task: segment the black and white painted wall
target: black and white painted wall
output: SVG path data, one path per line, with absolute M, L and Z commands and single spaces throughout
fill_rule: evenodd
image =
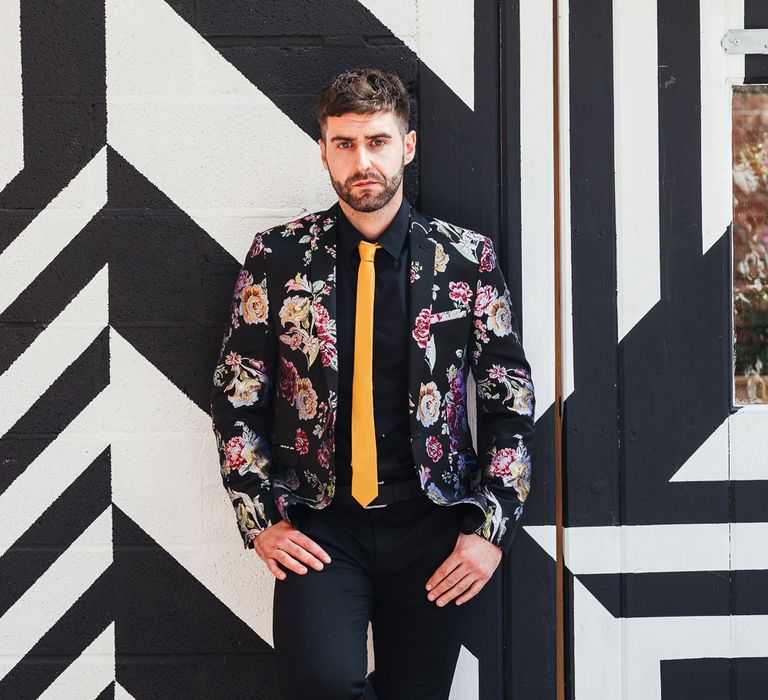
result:
M 424 211 L 488 233 L 497 241 L 517 297 L 550 308 L 548 247 L 531 242 L 525 280 L 522 276 L 519 197 L 510 206 L 502 197 L 502 177 L 520 182 L 519 166 L 502 151 L 500 11 L 496 3 L 441 3 L 422 0 L 329 2 L 217 0 L 99 0 L 57 3 L 5 0 L 0 5 L 0 392 L 0 581 L 0 698 L 277 698 L 271 627 L 272 576 L 252 552 L 243 551 L 218 471 L 206 400 L 235 274 L 255 231 L 329 205 L 335 198 L 319 159 L 312 105 L 320 84 L 350 65 L 375 65 L 400 73 L 417 99 L 413 125 L 419 132 L 419 156 L 407 171 L 407 195 Z M 454 680 L 454 698 L 502 698 L 505 682 L 530 688 L 529 697 L 553 685 L 553 566 L 546 552 L 523 532 L 513 562 L 484 594 L 500 621 L 492 638 L 468 629 Z M 540 326 L 528 345 L 541 382 L 541 414 L 553 403 L 544 376 L 552 372 L 551 321 L 532 306 L 521 307 L 521 323 Z M 528 522 L 552 524 L 542 485 Z M 537 200 L 549 208 L 547 194 L 536 191 Z M 547 482 L 545 457 L 537 478 Z
M 768 697 L 768 506 L 767 407 L 732 408 L 731 123 L 731 86 L 745 82 L 768 82 L 767 57 L 726 55 L 720 41 L 728 29 L 768 27 L 768 5 L 758 0 L 709 0 L 649 3 L 636 0 L 567 0 L 560 5 L 562 242 L 564 246 L 564 444 L 567 696 L 580 700 L 743 700 Z M 550 528 L 529 527 L 526 531 L 553 554 Z
M 419 154 L 407 171 L 406 194 L 421 210 L 493 236 L 509 279 L 537 392 L 537 450 L 525 524 L 499 577 L 482 594 L 500 620 L 494 639 L 468 629 L 454 680 L 453 700 L 542 700 L 556 697 L 555 490 L 556 361 L 562 370 L 566 696 L 578 700 L 744 700 L 768 695 L 768 557 L 768 464 L 764 449 L 768 412 L 731 408 L 730 268 L 730 84 L 768 80 L 766 57 L 726 57 L 719 40 L 728 28 L 768 26 L 768 13 L 760 0 L 705 0 L 650 4 L 641 0 L 558 0 L 559 89 L 560 317 L 555 318 L 554 9 L 540 0 L 269 0 L 82 0 L 67 2 L 0 0 L 0 568 L 0 698 L 278 698 L 271 644 L 272 576 L 251 551 L 243 551 L 220 479 L 206 402 L 234 276 L 255 231 L 329 205 L 335 197 L 319 159 L 311 104 L 321 83 L 348 65 L 373 65 L 399 72 L 415 96 Z M 563 333 L 556 353 L 556 321 Z

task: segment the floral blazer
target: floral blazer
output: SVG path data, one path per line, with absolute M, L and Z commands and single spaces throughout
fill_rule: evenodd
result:
M 256 234 L 233 289 L 230 313 L 211 386 L 211 413 L 223 482 L 233 506 L 245 548 L 251 547 L 254 536 L 281 519 L 290 520 L 290 506 L 299 502 L 320 510 L 333 501 L 335 487 L 334 434 L 338 387 L 335 292 L 336 203 L 330 208 Z M 428 220 L 413 207 L 408 237 L 410 260 L 410 335 L 408 373 L 412 454 L 423 492 L 435 503 L 448 506 L 468 503 L 474 531 L 506 551 L 516 530 L 530 486 L 532 441 L 534 433 L 534 388 L 509 295 L 489 237 L 434 218 Z M 466 387 L 470 368 L 476 381 L 478 451 L 474 450 L 467 420 Z

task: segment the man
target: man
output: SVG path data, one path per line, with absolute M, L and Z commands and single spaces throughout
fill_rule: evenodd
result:
M 273 627 L 280 685 L 285 700 L 448 698 L 464 626 L 483 623 L 470 603 L 493 574 L 516 529 L 529 488 L 534 420 L 534 389 L 506 286 L 489 237 L 421 214 L 403 197 L 403 172 L 415 155 L 416 133 L 408 130 L 410 100 L 400 79 L 377 69 L 347 70 L 323 88 L 316 104 L 321 158 L 339 199 L 330 208 L 256 234 L 234 288 L 231 312 L 213 381 L 211 407 L 224 484 L 234 507 L 245 546 L 253 548 L 275 577 Z M 467 418 L 466 383 L 470 368 L 476 381 L 478 452 L 473 449 Z M 366 636 L 369 619 L 373 630 L 376 674 L 366 680 Z

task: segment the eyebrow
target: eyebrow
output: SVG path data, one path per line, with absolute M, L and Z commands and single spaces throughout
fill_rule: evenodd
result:
M 392 138 L 391 134 L 387 132 L 382 132 L 375 134 L 363 137 L 367 139 L 388 138 Z M 330 139 L 331 142 L 342 141 L 354 141 L 356 138 L 347 136 L 338 135 L 340 136 L 335 136 Z

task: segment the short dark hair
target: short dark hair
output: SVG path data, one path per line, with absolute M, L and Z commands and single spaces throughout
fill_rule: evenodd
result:
M 392 111 L 401 123 L 402 135 L 408 130 L 410 111 L 409 95 L 402 81 L 397 75 L 373 68 L 347 69 L 322 87 L 314 108 L 321 136 L 325 137 L 326 120 L 328 116 L 338 116 L 348 113 L 364 114 L 383 110 Z

